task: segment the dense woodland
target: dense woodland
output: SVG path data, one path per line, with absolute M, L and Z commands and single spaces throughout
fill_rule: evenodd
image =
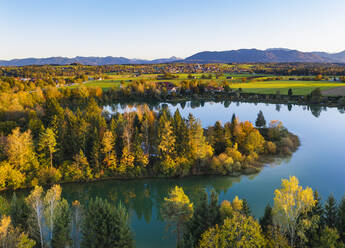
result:
M 182 118 L 178 110 L 173 115 L 166 107 L 157 112 L 151 110 L 145 105 L 133 111 L 111 115 L 105 112 L 97 102 L 97 91 L 95 97 L 88 95 L 67 95 L 53 88 L 43 92 L 34 92 L 28 96 L 35 105 L 29 105 L 20 112 L 4 111 L 2 116 L 0 146 L 1 172 L 0 185 L 1 189 L 25 187 L 71 181 L 87 181 L 110 177 L 128 178 L 161 176 L 168 177 L 205 174 L 237 174 L 254 172 L 258 170 L 261 157 L 267 155 L 290 155 L 299 145 L 298 138 L 287 131 L 279 121 L 273 121 L 267 126 L 263 114 L 259 113 L 256 128 L 249 122 L 240 122 L 234 115 L 229 123 L 216 122 L 214 126 L 203 129 L 201 123 L 191 115 L 186 119 Z M 81 88 L 77 92 L 82 93 Z

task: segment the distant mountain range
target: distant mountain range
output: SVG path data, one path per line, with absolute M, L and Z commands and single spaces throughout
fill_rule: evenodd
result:
M 77 63 L 85 65 L 102 65 L 123 64 L 151 64 L 166 63 L 170 63 L 175 61 L 179 61 L 183 60 L 182 58 L 172 57 L 168 58 L 164 58 L 152 60 L 134 59 L 130 59 L 123 57 L 110 57 L 112 56 L 104 57 L 78 57 L 73 58 L 61 57 L 37 58 L 30 58 L 7 60 L 0 60 L 0 66 L 13 66 L 36 65 L 44 65 L 48 64 L 55 65 L 66 65 L 70 64 Z
M 345 63 L 345 51 L 338 53 L 314 52 L 303 52 L 296 50 L 292 50 L 284 48 L 272 48 L 265 50 L 249 49 L 245 49 L 225 51 L 207 51 L 198 53 L 186 58 L 186 59 L 183 61 L 193 63 L 254 63 L 258 62 L 267 63 L 294 62 L 326 63 Z
M 61 57 L 39 58 L 31 58 L 7 60 L 0 60 L 0 66 L 13 66 L 36 65 L 52 64 L 55 65 L 65 65 L 74 63 L 78 63 L 86 65 L 100 65 L 123 64 L 153 64 L 179 62 L 194 63 L 276 63 L 290 62 L 321 63 L 345 63 L 345 51 L 337 53 L 315 52 L 304 52 L 283 48 L 271 48 L 266 50 L 250 49 L 244 49 L 224 51 L 206 51 L 197 53 L 184 59 L 174 57 L 151 60 L 135 59 L 130 59 L 123 57 L 77 57 L 73 58 Z

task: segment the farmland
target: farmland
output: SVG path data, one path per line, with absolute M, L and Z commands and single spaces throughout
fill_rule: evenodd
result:
M 259 82 L 241 83 L 231 84 L 230 87 L 234 89 L 242 88 L 243 92 L 263 94 L 276 94 L 278 90 L 282 94 L 288 94 L 288 89 L 292 89 L 294 95 L 307 95 L 311 93 L 314 89 L 319 88 L 322 90 L 326 90 L 341 86 L 345 86 L 345 83 L 332 82 L 324 81 L 287 81 L 281 80 L 283 81 L 271 81 Z
M 118 88 L 122 85 L 125 86 L 129 85 L 133 82 L 141 80 L 157 82 L 160 81 L 167 81 L 172 83 L 179 87 L 182 81 L 189 80 L 197 80 L 202 82 L 206 85 L 223 85 L 224 83 L 228 84 L 231 89 L 236 90 L 240 89 L 244 92 L 248 93 L 267 94 L 275 94 L 279 91 L 280 94 L 284 95 L 288 94 L 288 90 L 292 89 L 294 95 L 307 95 L 316 88 L 319 88 L 323 91 L 329 90 L 341 86 L 345 86 L 345 83 L 323 80 L 316 81 L 304 76 L 302 81 L 302 77 L 295 77 L 295 80 L 288 80 L 288 77 L 278 77 L 271 75 L 257 74 L 259 75 L 247 74 L 225 74 L 218 76 L 215 74 L 207 74 L 198 73 L 192 74 L 192 79 L 188 77 L 191 74 L 182 73 L 178 74 L 172 74 L 177 78 L 171 79 L 158 79 L 156 74 L 143 74 L 138 76 L 130 75 L 118 75 L 106 74 L 106 79 L 96 80 L 90 80 L 83 83 L 69 86 L 69 87 L 74 88 L 84 85 L 88 87 L 99 87 L 105 89 L 114 88 Z M 337 94 L 337 90 L 333 90 L 333 95 Z M 281 80 L 273 80 L 277 78 Z M 212 79 L 208 78 L 211 75 Z

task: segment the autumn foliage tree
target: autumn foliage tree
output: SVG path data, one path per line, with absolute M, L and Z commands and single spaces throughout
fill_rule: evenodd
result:
M 176 186 L 171 192 L 170 190 L 169 196 L 165 198 L 161 212 L 164 219 L 172 224 L 176 225 L 177 239 L 177 243 L 179 244 L 181 240 L 182 234 L 183 226 L 193 215 L 194 210 L 193 205 L 190 201 L 188 197 L 184 192 L 182 188 Z
M 289 180 L 285 179 L 282 180 L 282 185 L 281 189 L 275 189 L 274 205 L 273 210 L 274 223 L 280 227 L 282 231 L 286 232 L 290 238 L 290 245 L 294 246 L 296 237 L 296 233 L 299 222 L 298 222 L 301 215 L 311 210 L 316 203 L 314 197 L 312 189 L 308 187 L 304 190 L 299 184 L 299 180 L 295 177 L 290 177 Z

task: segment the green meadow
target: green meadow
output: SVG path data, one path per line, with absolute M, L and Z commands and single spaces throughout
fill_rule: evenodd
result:
M 322 90 L 327 90 L 341 86 L 345 86 L 345 83 L 329 81 L 313 81 L 291 80 L 284 80 L 286 77 L 282 77 L 283 80 L 261 81 L 262 80 L 269 79 L 276 76 L 271 75 L 257 74 L 258 75 L 248 74 L 225 74 L 217 78 L 215 74 L 212 74 L 212 79 L 202 79 L 202 73 L 191 74 L 197 79 L 203 81 L 206 83 L 220 83 L 225 81 L 230 82 L 230 87 L 233 89 L 237 89 L 241 88 L 243 92 L 263 94 L 276 94 L 278 90 L 282 94 L 288 94 L 288 90 L 291 88 L 294 95 L 306 95 L 311 93 L 314 89 L 319 88 Z M 182 80 L 187 80 L 189 74 L 185 73 L 181 73 L 177 74 L 173 74 L 178 76 L 178 78 L 169 80 L 163 79 L 158 80 L 157 78 L 158 74 L 143 74 L 138 76 L 130 75 L 116 75 L 108 74 L 105 76 L 109 79 L 87 81 L 82 84 L 69 86 L 71 88 L 75 88 L 83 85 L 89 87 L 99 87 L 104 89 L 113 88 L 120 88 L 121 82 L 125 85 L 131 84 L 134 81 L 144 79 L 142 80 L 157 81 L 168 81 L 173 83 L 178 86 L 179 86 Z M 260 77 L 257 79 L 252 79 L 248 81 L 242 81 L 243 78 L 254 77 L 252 76 Z M 232 80 L 227 79 L 227 77 L 232 77 Z M 204 75 L 208 76 L 210 74 L 206 73 Z
M 287 81 L 281 80 L 283 81 L 271 81 L 259 82 L 237 83 L 231 84 L 230 87 L 234 89 L 242 88 L 243 92 L 263 94 L 274 94 L 278 91 L 280 91 L 280 94 L 288 94 L 288 90 L 291 88 L 294 95 L 307 95 L 311 93 L 314 89 L 319 88 L 322 90 L 327 90 L 332 88 L 341 86 L 345 86 L 345 83 L 334 82 L 324 81 Z

